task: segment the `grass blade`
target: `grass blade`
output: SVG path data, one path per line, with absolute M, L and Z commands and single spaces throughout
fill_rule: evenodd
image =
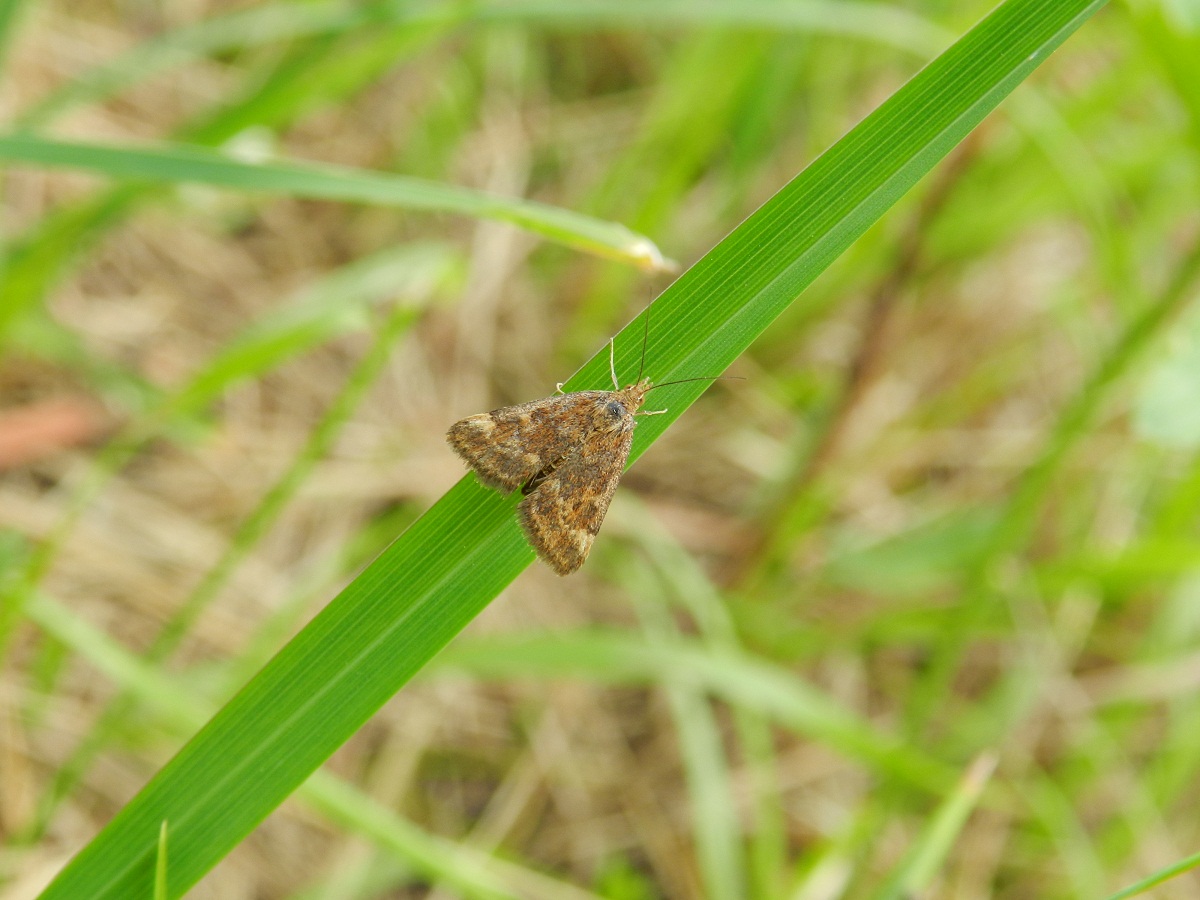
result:
M 686 678 L 678 678 L 662 670 L 659 680 L 677 732 L 681 759 L 687 782 L 697 860 L 705 897 L 711 900 L 733 900 L 747 896 L 746 862 L 741 839 L 741 821 L 737 809 L 731 769 L 717 716 L 702 686 Z M 669 648 L 680 640 L 679 629 L 649 567 L 642 561 L 632 561 L 618 568 L 619 578 L 632 601 L 640 622 L 647 649 L 656 654 Z M 713 647 L 718 654 L 724 648 Z
M 811 0 L 801 2 L 749 4 L 724 0 L 646 0 L 635 5 L 619 0 L 581 0 L 568 4 L 544 0 L 519 0 L 510 3 L 481 5 L 474 15 L 483 20 L 517 18 L 531 23 L 572 27 L 664 27 L 709 27 L 806 31 L 861 39 L 912 52 L 934 54 L 949 44 L 950 36 L 928 20 L 898 6 L 872 2 Z
M 155 900 L 167 900 L 168 896 L 168 823 L 164 818 L 160 828 L 155 873 L 154 895 Z
M 980 798 L 996 767 L 998 760 L 994 753 L 988 751 L 974 760 L 956 786 L 930 821 L 923 836 L 912 849 L 891 883 L 881 894 L 884 900 L 901 900 L 926 894 L 935 875 L 940 869 Z
M 350 414 L 383 369 L 396 341 L 415 321 L 434 294 L 434 287 L 451 258 L 439 245 L 424 244 L 425 262 L 420 266 L 414 256 L 417 246 L 385 251 L 347 267 L 309 291 L 298 301 L 263 319 L 221 352 L 178 394 L 165 403 L 127 443 L 128 451 L 217 390 L 257 369 L 256 354 L 243 352 L 256 347 L 274 359 L 279 335 L 290 335 L 297 326 L 303 336 L 324 335 L 367 315 L 367 305 L 380 302 L 385 291 L 395 298 L 391 311 L 360 322 L 361 327 L 374 326 L 375 341 L 353 370 L 341 391 L 312 431 L 306 444 L 278 480 L 266 491 L 256 509 L 242 522 L 222 556 L 166 622 L 143 656 L 152 663 L 167 658 L 297 491 L 312 467 L 325 455 Z M 131 713 L 132 696 L 120 695 L 112 699 L 73 752 L 63 761 L 49 790 L 44 795 L 30 833 L 41 834 L 59 801 L 74 787 L 93 757 L 110 738 L 113 728 Z M 382 275 L 391 285 L 379 284 Z
M 61 141 L 20 134 L 0 135 L 0 161 L 85 170 L 114 178 L 146 182 L 199 183 L 236 190 L 391 206 L 424 211 L 448 212 L 511 223 L 553 241 L 653 270 L 669 268 L 652 241 L 618 224 L 536 202 L 500 196 L 417 178 L 328 165 L 283 161 L 255 163 L 241 161 L 205 147 L 179 144 L 150 147 L 114 146 Z
M 0 0 L 0 68 L 3 68 L 9 45 L 22 4 L 22 0 Z
M 621 635 L 612 635 L 601 631 L 546 637 L 532 636 L 511 640 L 474 641 L 447 650 L 433 665 L 447 666 L 490 678 L 583 677 L 603 682 L 678 684 L 702 690 L 731 704 L 761 714 L 781 726 L 818 739 L 884 775 L 936 793 L 955 778 L 952 770 L 882 732 L 790 673 L 732 650 L 715 651 L 684 639 L 653 645 Z
M 1200 853 L 1195 853 L 1115 893 L 1110 895 L 1106 900 L 1123 900 L 1143 894 L 1152 888 L 1160 885 L 1171 879 L 1194 869 L 1200 866 Z
M 533 0 L 493 1 L 470 4 L 400 4 L 381 2 L 364 5 L 341 2 L 278 3 L 262 5 L 210 18 L 147 40 L 116 59 L 94 67 L 21 114 L 16 122 L 21 130 L 39 130 L 73 106 L 98 103 L 154 74 L 202 57 L 320 35 L 339 34 L 361 28 L 405 24 L 445 27 L 473 21 L 490 24 L 518 23 L 533 26 L 581 29 L 602 27 L 764 29 L 828 34 L 869 41 L 924 55 L 936 54 L 950 42 L 950 36 L 932 22 L 900 7 L 879 3 L 815 0 L 750 6 L 734 0 L 697 1 L 659 0 L 632 5 L 622 0 L 593 0 L 564 4 Z M 0 0 L 0 37 L 6 21 L 21 0 Z
M 366 88 L 390 68 L 401 64 L 431 37 L 427 29 L 399 28 L 374 30 L 369 41 L 355 42 L 352 54 L 341 39 L 318 37 L 297 41 L 276 58 L 250 72 L 235 93 L 236 100 L 202 112 L 176 130 L 176 136 L 192 145 L 220 146 L 252 126 L 283 129 L 302 118 L 316 91 L 327 102 L 342 101 Z M 84 249 L 128 215 L 134 208 L 162 193 L 159 185 L 129 182 L 101 191 L 97 196 L 55 210 L 0 253 L 0 339 L 31 308 L 41 303 L 46 293 Z
M 364 795 L 360 790 L 325 771 L 318 771 L 297 790 L 298 797 L 329 819 L 356 833 L 368 836 L 380 847 L 427 878 L 442 882 L 468 897 L 483 900 L 589 900 L 593 895 L 535 871 L 431 834 Z M 152 709 L 162 728 L 180 733 L 197 728 L 212 711 L 212 704 L 194 692 L 194 687 L 177 678 L 170 678 L 73 614 L 70 609 L 42 594 L 32 604 L 29 617 L 47 634 L 67 644 L 99 672 Z M 160 829 L 160 849 L 156 850 L 156 876 L 166 855 Z

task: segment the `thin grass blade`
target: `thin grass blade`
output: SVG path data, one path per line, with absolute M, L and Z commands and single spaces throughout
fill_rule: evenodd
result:
M 670 268 L 652 241 L 616 223 L 608 222 L 568 210 L 518 198 L 510 198 L 417 178 L 353 168 L 278 160 L 248 163 L 202 146 L 177 144 L 139 147 L 61 141 L 20 134 L 0 135 L 0 161 L 82 170 L 114 178 L 145 182 L 196 183 L 236 190 L 389 206 L 431 212 L 449 212 L 510 223 L 562 244 L 654 270 Z

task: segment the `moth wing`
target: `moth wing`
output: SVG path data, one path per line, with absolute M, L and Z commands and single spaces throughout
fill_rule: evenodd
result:
M 511 491 L 554 465 L 572 450 L 572 442 L 580 439 L 574 426 L 581 408 L 594 403 L 593 392 L 576 392 L 503 408 L 465 418 L 452 425 L 446 436 L 447 442 L 486 485 L 507 491 Z
M 554 468 L 531 494 L 518 505 L 519 520 L 528 540 L 538 554 L 560 575 L 567 575 L 577 570 L 587 558 L 627 462 L 634 434 L 631 428 L 622 432 L 593 432 Z

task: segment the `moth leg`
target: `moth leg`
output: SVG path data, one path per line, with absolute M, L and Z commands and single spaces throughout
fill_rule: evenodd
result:
M 614 386 L 614 390 L 619 391 L 620 387 L 615 368 L 615 338 L 610 339 L 610 370 Z
M 637 412 L 636 415 L 646 416 L 664 414 L 670 411 L 666 409 L 661 410 L 657 410 L 653 411 L 647 410 L 642 410 Z
M 560 394 L 565 393 L 563 389 L 563 384 L 565 384 L 561 382 L 556 384 L 556 393 Z

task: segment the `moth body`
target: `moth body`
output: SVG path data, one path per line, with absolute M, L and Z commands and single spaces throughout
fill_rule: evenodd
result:
M 508 492 L 520 487 L 525 496 L 518 506 L 519 522 L 536 553 L 562 576 L 576 571 L 587 558 L 628 459 L 638 412 L 652 384 L 645 379 L 620 390 L 571 392 L 464 418 L 450 427 L 446 441 L 486 485 Z

